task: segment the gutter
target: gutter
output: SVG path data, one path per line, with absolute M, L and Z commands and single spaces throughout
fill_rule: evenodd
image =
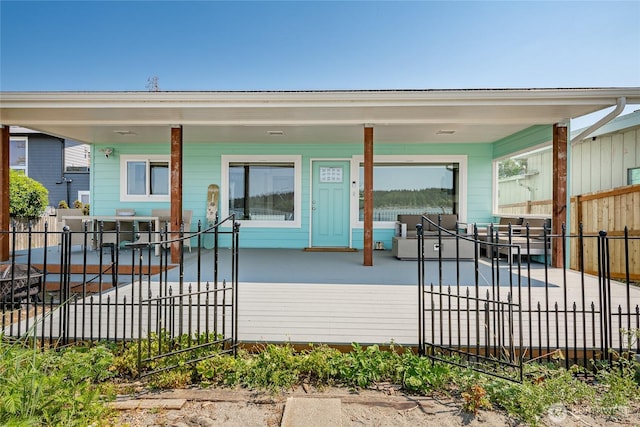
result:
M 626 105 L 626 97 L 622 96 L 617 99 L 616 108 L 611 112 L 602 118 L 598 121 L 587 128 L 571 140 L 570 144 L 572 145 L 585 139 L 587 136 L 617 117 L 624 109 Z

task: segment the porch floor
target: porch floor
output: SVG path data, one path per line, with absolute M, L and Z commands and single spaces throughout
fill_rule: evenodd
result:
M 247 342 L 279 342 L 349 344 L 353 342 L 383 344 L 393 342 L 405 345 L 415 345 L 418 341 L 418 313 L 417 262 L 396 260 L 389 251 L 374 251 L 374 267 L 362 266 L 363 253 L 306 252 L 300 249 L 256 249 L 244 248 L 239 251 L 238 339 Z M 532 264 L 530 283 L 524 266 L 521 292 L 517 292 L 517 276 L 509 274 L 506 264 L 499 267 L 501 287 L 492 290 L 505 297 L 511 281 L 516 289 L 514 299 L 521 302 L 523 311 L 539 303 L 553 307 L 555 301 L 563 311 L 565 293 L 569 311 L 575 301 L 578 310 L 583 310 L 581 276 L 576 272 L 567 270 L 567 290 L 563 286 L 563 270 L 551 269 L 547 270 L 549 286 L 544 285 L 545 271 L 541 264 Z M 475 294 L 473 261 L 462 263 L 458 273 L 455 262 L 445 261 L 442 266 L 444 291 L 450 284 L 455 295 L 458 281 L 463 295 L 468 290 Z M 597 277 L 585 276 L 584 309 L 588 311 L 592 301 L 599 308 L 599 285 Z M 492 270 L 489 260 L 483 259 L 479 266 L 479 295 L 484 296 L 492 287 Z M 186 285 L 197 280 L 196 251 L 185 254 L 184 281 Z M 612 310 L 616 310 L 619 303 L 626 312 L 626 286 L 620 283 L 611 282 Z M 230 278 L 230 251 L 222 250 L 219 259 L 219 281 Z M 522 322 L 525 330 L 534 329 L 534 335 L 546 340 L 545 328 L 523 314 Z M 427 282 L 438 286 L 438 262 L 429 260 L 426 267 Z M 201 281 L 213 280 L 213 258 L 201 265 Z M 630 306 L 632 311 L 640 302 L 640 288 L 630 287 Z M 130 281 L 117 287 L 119 293 L 135 295 L 134 285 Z M 557 325 L 562 330 L 565 316 L 561 311 L 558 323 L 551 319 L 549 335 L 554 336 Z M 168 283 L 178 283 L 179 267 L 166 272 Z M 121 264 L 132 257 L 130 251 L 123 251 L 120 258 Z M 143 278 L 143 283 L 157 284 L 156 275 Z M 156 265 L 160 258 L 151 256 L 151 262 Z M 587 325 L 588 330 L 597 329 L 597 325 Z M 102 293 L 106 296 L 112 293 L 113 289 Z M 72 256 L 82 256 L 82 250 Z M 17 256 L 16 262 L 25 262 Z M 565 318 L 571 322 L 571 314 Z M 32 257 L 32 263 L 39 262 Z M 460 337 L 463 343 L 467 337 Z

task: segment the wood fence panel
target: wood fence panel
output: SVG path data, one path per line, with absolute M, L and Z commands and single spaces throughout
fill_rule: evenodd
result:
M 53 246 L 59 244 L 59 237 L 57 227 L 58 223 L 55 216 L 47 216 L 40 217 L 39 220 L 31 222 L 31 248 L 40 248 L 44 247 L 45 237 L 44 239 L 45 223 L 48 224 L 47 246 Z M 15 226 L 17 231 L 16 236 L 15 250 L 26 250 L 29 246 L 29 236 L 27 232 L 29 223 L 25 220 L 15 220 Z M 10 252 L 14 251 L 13 244 L 13 238 L 11 234 L 9 236 L 9 246 Z M 10 226 L 10 232 L 13 228 L 14 222 L 12 218 Z
M 628 259 L 630 277 L 634 281 L 640 281 L 640 185 L 619 187 L 615 189 L 571 197 L 571 223 L 570 234 L 577 235 L 579 231 L 579 224 L 582 223 L 585 238 L 583 243 L 584 271 L 597 275 L 598 267 L 598 233 L 602 230 L 606 231 L 608 236 L 613 238 L 609 240 L 610 256 L 610 270 L 613 278 L 625 278 Z M 521 214 L 526 211 L 536 215 L 549 215 L 552 201 L 548 200 L 502 206 L 498 210 L 505 214 Z M 571 251 L 570 268 L 580 270 L 579 248 L 579 242 L 571 240 Z M 628 230 L 629 239 L 628 244 L 628 255 L 625 259 L 625 249 L 623 237 L 625 225 Z
M 612 238 L 609 242 L 610 254 L 610 269 L 612 277 L 619 278 L 625 277 L 628 259 L 630 276 L 632 280 L 640 280 L 640 185 L 620 187 L 616 189 L 582 195 L 578 198 L 579 206 L 577 210 L 581 215 L 576 215 L 576 224 L 582 222 L 584 235 L 597 235 L 599 231 L 604 230 Z M 598 254 L 597 239 L 585 239 L 584 247 L 585 255 L 585 271 L 593 273 L 598 272 Z M 628 257 L 625 259 L 625 247 L 623 238 L 625 225 L 627 227 L 629 236 L 628 247 Z M 577 253 L 572 255 L 572 267 L 577 265 Z

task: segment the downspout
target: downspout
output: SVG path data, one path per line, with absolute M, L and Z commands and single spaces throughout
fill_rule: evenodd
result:
M 582 140 L 583 139 L 618 116 L 623 111 L 626 106 L 626 97 L 619 97 L 617 100 L 615 109 L 595 123 L 590 126 L 570 141 L 571 145 Z
M 620 115 L 626 106 L 626 97 L 622 96 L 617 99 L 615 109 L 580 133 L 575 137 L 571 139 L 568 145 L 568 160 L 567 164 L 568 168 L 567 173 L 567 195 L 566 206 L 571 206 L 571 182 L 570 178 L 571 174 L 571 150 L 573 145 L 581 141 L 595 131 L 608 123 Z M 565 256 L 565 265 L 570 265 L 570 259 L 571 255 L 570 250 L 570 240 L 567 236 L 566 245 L 567 249 Z M 570 209 L 566 209 L 566 229 L 571 230 L 570 217 Z

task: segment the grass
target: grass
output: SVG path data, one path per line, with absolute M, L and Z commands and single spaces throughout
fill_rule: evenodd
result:
M 382 351 L 378 346 L 363 347 L 355 344 L 350 352 L 343 353 L 324 345 L 310 347 L 298 352 L 290 345 L 267 344 L 251 352 L 240 350 L 237 355 L 217 354 L 195 363 L 186 363 L 186 354 L 179 353 L 165 360 L 156 358 L 141 369 L 159 371 L 144 380 L 148 388 L 178 388 L 193 385 L 204 387 L 241 387 L 278 393 L 305 384 L 317 387 L 340 386 L 356 389 L 371 387 L 380 382 L 388 382 L 399 386 L 406 394 L 423 395 L 446 395 L 459 399 L 461 409 L 472 414 L 489 409 L 504 411 L 517 421 L 538 426 L 545 415 L 556 408 L 588 407 L 593 414 L 615 420 L 640 401 L 640 366 L 629 354 L 615 355 L 611 365 L 593 366 L 595 371 L 588 376 L 578 367 L 566 370 L 553 364 L 530 363 L 526 365 L 525 380 L 520 384 L 488 376 L 466 368 L 420 356 L 397 346 Z M 8 344 L 0 341 L 0 425 L 15 426 L 47 425 L 60 426 L 100 425 L 109 421 L 110 413 L 106 404 L 114 395 L 115 384 L 138 376 L 137 342 L 123 347 L 100 345 L 88 347 L 79 346 L 57 351 L 29 348 L 20 343 Z M 203 350 L 197 357 L 211 356 Z M 162 371 L 164 364 L 173 368 Z M 158 347 L 157 338 L 150 345 Z

